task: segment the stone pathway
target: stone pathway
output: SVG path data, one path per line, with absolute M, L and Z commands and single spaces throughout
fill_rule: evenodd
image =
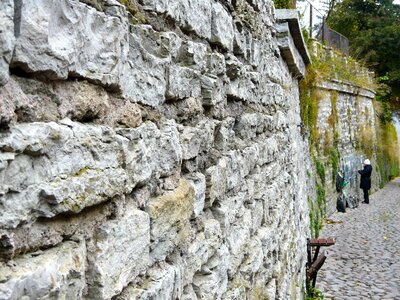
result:
M 319 237 L 328 237 L 332 236 L 336 238 L 336 245 L 329 247 L 324 247 L 328 257 L 324 265 L 318 274 L 317 283 L 317 288 L 323 292 L 326 299 L 350 299 L 354 300 L 363 299 L 396 299 L 400 299 L 400 177 L 386 185 L 384 189 L 378 191 L 370 197 L 370 204 L 361 204 L 357 209 L 347 209 L 345 213 L 336 213 L 328 218 L 339 223 L 333 224 L 326 224 Z

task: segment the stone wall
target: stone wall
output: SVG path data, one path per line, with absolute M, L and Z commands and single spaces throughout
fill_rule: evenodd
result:
M 348 197 L 353 198 L 357 203 L 363 200 L 362 190 L 359 188 L 360 180 L 360 176 L 357 171 L 363 168 L 363 162 L 366 158 L 370 159 L 373 168 L 372 179 L 372 192 L 376 191 L 379 187 L 380 179 L 380 174 L 378 169 L 376 147 L 377 142 L 376 131 L 376 115 L 373 104 L 375 93 L 371 90 L 357 86 L 351 83 L 332 79 L 318 84 L 317 89 L 319 103 L 318 104 L 318 130 L 321 138 L 319 144 L 320 153 L 319 158 L 325 166 L 326 213 L 329 215 L 336 211 L 336 204 L 339 194 L 336 190 L 335 182 L 337 171 L 332 166 L 332 158 L 330 151 L 334 149 L 338 150 L 338 170 L 342 170 L 347 183 L 348 183 L 344 190 Z M 367 143 L 369 150 L 363 149 L 363 143 Z
M 0 6 L 0 254 L 0 299 L 302 299 L 304 286 L 306 239 L 309 235 L 307 171 L 311 166 L 307 141 L 300 133 L 298 78 L 303 75 L 305 63 L 292 38 L 294 22 L 281 17 L 281 27 L 278 32 L 271 0 L 226 1 L 204 0 L 169 1 L 165 0 L 118 1 L 110 0 L 2 0 Z

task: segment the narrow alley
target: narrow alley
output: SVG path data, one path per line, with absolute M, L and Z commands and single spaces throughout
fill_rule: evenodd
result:
M 375 193 L 370 198 L 370 204 L 360 204 L 358 208 L 346 210 L 346 213 L 336 213 L 329 218 L 331 224 L 326 224 L 319 237 L 336 237 L 336 244 L 325 249 L 328 257 L 318 276 L 316 287 L 324 293 L 326 299 L 400 299 L 400 178 L 397 178 Z

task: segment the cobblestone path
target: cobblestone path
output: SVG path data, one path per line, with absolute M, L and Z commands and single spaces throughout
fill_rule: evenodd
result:
M 326 299 L 350 299 L 354 300 L 363 299 L 393 299 L 400 300 L 400 177 L 386 185 L 384 189 L 378 191 L 370 197 L 370 204 L 361 204 L 357 209 L 346 209 L 346 213 L 336 213 L 328 218 L 339 223 L 333 224 L 326 224 L 319 237 L 336 237 L 336 242 L 335 246 L 324 247 L 327 254 L 327 260 L 318 275 L 316 287 L 324 293 Z

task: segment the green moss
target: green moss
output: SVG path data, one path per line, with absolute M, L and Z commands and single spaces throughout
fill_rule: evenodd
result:
M 295 1 L 291 0 L 274 0 L 274 4 L 276 9 L 294 9 L 296 8 Z
M 130 14 L 129 18 L 131 23 L 134 24 L 143 24 L 147 23 L 147 21 L 146 16 L 142 13 L 137 4 L 136 1 L 132 0 L 118 0 L 119 2 L 125 6 Z
M 329 164 L 331 165 L 332 169 L 332 182 L 335 187 L 335 185 L 336 175 L 338 171 L 340 155 L 338 150 L 335 148 L 331 148 L 329 155 Z
M 325 183 L 326 178 L 325 177 L 325 168 L 322 162 L 317 159 L 314 159 L 315 167 L 316 165 L 317 174 L 321 181 L 322 185 L 326 184 Z
M 88 172 L 89 168 L 90 167 L 86 166 L 84 167 L 74 174 L 74 176 L 78 177 L 83 175 L 84 174 Z

